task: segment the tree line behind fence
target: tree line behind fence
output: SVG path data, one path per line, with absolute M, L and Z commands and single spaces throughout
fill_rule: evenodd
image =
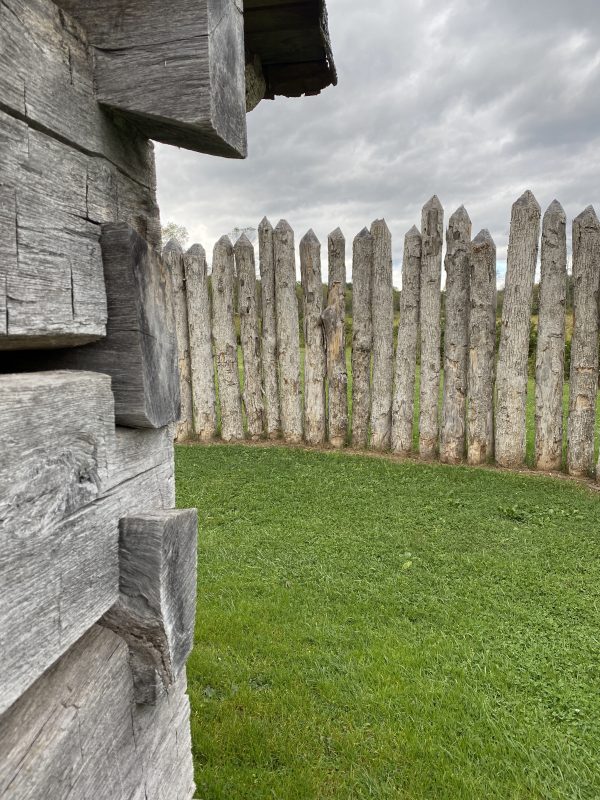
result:
M 257 281 L 254 246 L 244 234 L 234 243 L 225 235 L 215 244 L 210 278 L 204 248 L 195 244 L 185 254 L 173 239 L 163 252 L 172 273 L 183 409 L 176 438 L 210 440 L 219 435 L 225 441 L 268 438 L 319 446 L 367 448 L 409 456 L 416 449 L 423 459 L 520 467 L 526 456 L 526 408 L 529 371 L 535 378 L 535 466 L 545 470 L 561 470 L 566 442 L 566 470 L 573 475 L 593 475 L 595 418 L 598 377 L 598 296 L 600 280 L 600 223 L 591 205 L 573 221 L 573 276 L 567 274 L 566 214 L 555 200 L 543 216 L 534 195 L 528 190 L 513 204 L 504 291 L 496 291 L 496 245 L 487 229 L 472 238 L 471 221 L 463 206 L 450 217 L 446 230 L 445 293 L 441 291 L 444 211 L 435 195 L 423 208 L 420 230 L 415 226 L 405 235 L 401 293 L 393 289 L 391 234 L 384 220 L 376 220 L 356 236 L 351 247 L 352 281 L 347 282 L 345 238 L 339 228 L 327 237 L 328 284 L 324 292 L 321 274 L 321 245 L 311 229 L 299 242 L 302 307 L 297 302 L 295 233 L 284 219 L 274 229 L 265 218 L 258 227 L 259 281 Z M 569 396 L 567 423 L 563 432 L 563 397 L 566 355 Z M 541 237 L 541 274 L 539 293 L 534 281 Z M 567 338 L 567 310 L 572 303 L 572 333 Z M 531 314 L 534 303 L 538 321 L 532 338 Z M 346 301 L 351 298 L 351 323 L 347 317 Z M 499 294 L 502 298 L 500 318 L 497 323 Z

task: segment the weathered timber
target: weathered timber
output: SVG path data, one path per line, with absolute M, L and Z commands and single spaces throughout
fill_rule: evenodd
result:
M 345 328 L 345 294 L 346 284 L 345 239 L 340 229 L 336 228 L 328 237 L 328 287 L 327 306 L 323 314 L 323 320 L 326 348 L 326 363 L 328 386 L 328 441 L 334 448 L 341 448 L 345 444 L 348 432 L 348 406 L 347 389 L 348 381 L 346 359 Z
M 236 242 L 234 249 L 238 287 L 238 311 L 240 319 L 240 335 L 244 369 L 244 383 L 243 398 L 246 415 L 248 434 L 252 440 L 260 439 L 264 433 L 264 405 L 263 401 L 261 353 L 256 292 L 256 273 L 254 247 L 244 233 Z
M 526 444 L 526 408 L 528 373 L 528 356 L 530 332 L 532 297 L 539 242 L 541 209 L 533 194 L 527 190 L 514 204 L 512 210 L 502 317 L 501 337 L 499 345 L 496 384 L 497 392 L 495 454 L 496 462 L 503 467 L 516 467 L 524 463 Z
M 392 413 L 392 437 L 391 444 L 393 452 L 405 455 L 411 454 L 413 446 L 414 401 L 417 353 L 419 333 L 420 278 L 422 241 L 420 232 L 414 225 L 405 237 L 402 271 L 402 290 L 400 300 L 400 316 L 396 357 L 395 383 Z
M 373 243 L 373 237 L 366 227 L 353 240 L 353 258 L 352 271 L 353 295 L 352 351 L 351 357 L 352 379 L 352 443 L 354 447 L 365 448 L 368 442 L 371 401 L 371 362 L 373 341 L 372 326 Z
M 420 327 L 421 345 L 419 447 L 420 456 L 425 459 L 433 458 L 437 454 L 439 425 L 438 413 L 441 360 L 440 356 L 441 334 L 440 308 L 441 300 L 441 278 L 443 235 L 443 207 L 435 194 L 422 209 L 422 248 L 420 294 Z
M 496 246 L 488 230 L 482 230 L 471 243 L 470 270 L 469 351 L 467 390 L 467 460 L 470 465 L 483 465 L 493 457 L 494 437 L 493 412 L 494 406 L 494 375 L 497 297 L 496 278 Z
M 440 460 L 444 463 L 456 464 L 463 460 L 465 452 L 466 404 L 468 362 L 469 306 L 470 249 L 472 223 L 465 208 L 461 206 L 450 218 L 446 237 L 447 249 L 445 262 L 446 278 L 444 351 L 444 379 L 440 434 Z
M 305 350 L 304 369 L 304 435 L 307 443 L 313 445 L 324 444 L 326 432 L 325 397 L 325 386 L 326 366 L 322 315 L 323 311 L 323 297 L 321 271 L 321 245 L 311 228 L 300 241 L 301 280 L 303 289 L 304 311 L 303 317 Z
M 50 797 L 54 800 L 90 797 L 100 800 L 123 798 L 157 800 L 168 797 L 189 800 L 194 794 L 192 763 L 190 756 L 189 707 L 184 673 L 156 706 L 136 706 L 126 643 L 113 632 L 95 625 L 16 702 L 2 718 L 0 729 L 0 750 L 2 757 L 0 776 L 0 799 L 7 800 Z
M 174 473 L 174 424 L 160 429 L 136 429 L 117 426 L 115 430 L 115 447 L 109 462 L 107 489 L 111 489 L 149 470 L 161 467 L 167 468 L 167 479 L 160 493 L 160 507 L 169 508 L 175 506 Z
M 289 443 L 299 443 L 302 439 L 302 411 L 300 387 L 300 365 L 298 308 L 296 294 L 296 273 L 294 239 L 293 231 L 287 221 L 281 219 L 273 233 L 275 268 L 275 294 L 277 343 L 281 420 L 283 438 Z
M 193 430 L 193 410 L 189 326 L 187 304 L 184 259 L 183 251 L 180 245 L 175 239 L 171 239 L 166 245 L 163 251 L 163 260 L 170 277 L 172 292 L 172 305 L 176 338 L 176 345 L 179 383 L 180 411 L 176 421 L 175 435 L 177 441 L 184 441 L 190 438 Z
M 541 267 L 536 365 L 535 412 L 535 459 L 537 468 L 545 470 L 560 470 L 562 463 L 563 437 L 563 400 L 567 269 L 566 214 L 556 199 L 549 207 L 544 216 L 542 230 Z
M 197 513 L 195 509 L 182 510 L 161 510 L 123 517 L 119 522 L 119 598 L 102 619 L 102 624 L 119 634 L 129 645 L 141 661 L 158 672 L 165 688 L 169 688 L 181 674 L 193 644 L 196 599 Z
M 370 228 L 373 239 L 372 323 L 373 347 L 373 365 L 371 411 L 371 448 L 378 450 L 389 449 L 391 442 L 391 419 L 393 384 L 393 300 L 391 235 L 385 220 L 375 220 Z
M 217 428 L 215 384 L 214 379 L 214 364 L 212 346 L 210 299 L 205 250 L 199 244 L 195 244 L 184 254 L 184 263 L 188 321 L 193 415 L 193 430 L 200 440 L 206 441 L 215 437 Z
M 573 330 L 571 348 L 570 384 L 567 447 L 567 465 L 569 474 L 580 476 L 593 473 L 594 464 L 594 438 L 596 402 L 598 382 L 598 307 L 600 272 L 600 225 L 594 209 L 590 206 L 573 221 L 573 274 L 574 296 Z
M 266 431 L 269 439 L 274 439 L 278 437 L 281 429 L 280 406 L 278 382 L 277 345 L 275 295 L 275 267 L 273 243 L 273 230 L 269 221 L 264 217 L 258 228 L 259 258 L 259 265 L 261 280 L 262 321 L 262 357 L 264 394 L 266 410 Z
M 212 305 L 213 321 L 212 328 L 215 356 L 217 365 L 218 389 L 221 417 L 221 436 L 225 441 L 240 440 L 244 438 L 238 364 L 237 340 L 234 322 L 234 294 L 235 272 L 233 247 L 228 237 L 224 236 L 214 245 L 212 269 Z
M 245 54 L 244 50 L 243 9 L 240 0 L 174 0 L 165 14 L 163 0 L 129 0 L 125 9 L 121 0 L 59 0 L 59 5 L 74 15 L 84 27 L 95 50 L 94 78 L 99 102 L 132 120 L 147 137 L 187 149 L 229 157 L 245 157 L 246 151 Z

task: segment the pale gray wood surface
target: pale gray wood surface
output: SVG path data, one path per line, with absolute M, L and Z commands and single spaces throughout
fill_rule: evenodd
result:
M 325 387 L 326 368 L 323 323 L 322 317 L 323 309 L 323 299 L 321 269 L 321 245 L 311 228 L 300 241 L 300 260 L 303 295 L 304 353 L 304 436 L 307 443 L 313 445 L 323 445 L 326 434 Z
M 371 401 L 371 364 L 373 340 L 372 327 L 373 241 L 373 237 L 366 227 L 353 240 L 353 260 L 352 267 L 353 301 L 352 345 L 351 364 L 353 381 L 352 386 L 352 445 L 357 448 L 366 447 L 368 442 Z
M 391 234 L 385 220 L 375 220 L 370 228 L 373 241 L 372 323 L 373 345 L 372 388 L 371 399 L 371 448 L 378 450 L 387 450 L 391 444 L 391 419 L 393 384 L 393 300 L 392 269 Z
M 280 435 L 281 425 L 277 355 L 277 341 L 275 295 L 275 269 L 273 235 L 273 228 L 266 216 L 259 225 L 258 230 L 259 256 L 259 266 L 261 281 L 262 325 L 261 331 L 262 339 L 262 354 L 263 378 L 266 419 L 266 431 L 269 439 L 275 439 Z
M 342 448 L 346 442 L 348 431 L 348 382 L 346 356 L 345 315 L 346 266 L 345 259 L 345 239 L 341 230 L 337 228 L 328 236 L 328 287 L 327 306 L 323 314 L 323 320 L 326 343 L 326 353 L 328 392 L 328 441 L 334 448 Z

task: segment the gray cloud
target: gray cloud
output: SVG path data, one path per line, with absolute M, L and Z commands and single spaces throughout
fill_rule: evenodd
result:
M 487 226 L 496 240 L 500 262 L 505 258 L 511 203 L 527 188 L 533 189 L 543 209 L 557 196 L 571 218 L 592 202 L 600 213 L 600 5 L 597 0 L 455 0 L 441 4 L 432 0 L 372 0 L 367 5 L 353 0 L 328 0 L 331 30 L 340 84 L 316 97 L 262 102 L 248 117 L 249 156 L 246 161 L 227 161 L 157 145 L 159 197 L 163 218 L 180 222 L 210 251 L 219 236 L 237 226 L 256 226 L 265 213 L 275 224 L 280 217 L 288 218 L 299 239 L 310 226 L 325 245 L 327 233 L 340 225 L 348 241 L 375 218 L 385 216 L 394 237 L 395 283 L 399 281 L 404 232 L 420 220 L 421 205 L 436 192 L 449 215 L 463 202 L 470 212 L 475 232 Z

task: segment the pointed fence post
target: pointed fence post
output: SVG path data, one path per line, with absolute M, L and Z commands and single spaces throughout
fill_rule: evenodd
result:
M 297 443 L 302 442 L 302 413 L 300 379 L 299 324 L 296 291 L 296 269 L 294 239 L 294 233 L 287 221 L 282 220 L 277 224 L 273 235 L 275 262 L 275 281 L 277 348 L 278 354 L 281 421 L 283 436 L 286 442 Z
M 243 400 L 246 413 L 247 430 L 251 439 L 258 440 L 264 435 L 264 406 L 263 402 L 261 352 L 259 331 L 256 292 L 256 273 L 254 247 L 245 234 L 241 234 L 234 247 L 238 290 L 238 311 L 240 319 L 240 335 L 244 369 L 244 379 Z
M 545 470 L 560 470 L 562 463 L 563 439 L 563 402 L 567 265 L 566 216 L 562 206 L 555 200 L 548 208 L 543 218 L 541 257 L 541 273 L 536 365 L 535 408 L 535 460 L 537 468 Z
M 568 426 L 567 464 L 569 474 L 579 476 L 592 473 L 594 464 L 595 417 L 598 376 L 598 301 L 600 274 L 600 225 L 594 209 L 590 206 L 573 221 L 573 273 L 574 295 L 574 320 L 571 350 L 570 388 Z
M 300 241 L 301 280 L 303 289 L 304 307 L 303 315 L 305 352 L 304 367 L 304 431 L 306 443 L 313 445 L 322 445 L 325 440 L 326 429 L 325 410 L 325 380 L 326 368 L 323 325 L 322 321 L 323 305 L 323 294 L 321 272 L 321 245 L 311 228 Z
M 267 219 L 263 218 L 258 228 L 259 256 L 259 265 L 261 280 L 262 320 L 262 359 L 266 414 L 266 431 L 269 439 L 276 439 L 279 435 L 281 426 L 278 381 L 275 292 L 275 270 L 273 240 L 273 228 Z
M 512 211 L 502 318 L 501 334 L 498 357 L 496 387 L 497 392 L 495 454 L 497 463 L 504 467 L 516 467 L 524 464 L 526 449 L 526 408 L 528 381 L 528 358 L 531 322 L 532 297 L 539 244 L 541 210 L 533 194 L 528 190 L 513 204 Z
M 233 246 L 228 236 L 223 236 L 215 245 L 213 254 L 212 279 L 213 338 L 217 368 L 219 400 L 221 413 L 221 436 L 224 441 L 240 440 L 244 438 L 241 403 L 237 346 L 237 340 L 234 322 L 234 291 L 235 275 Z
M 206 257 L 204 249 L 200 244 L 193 244 L 184 256 L 189 336 L 194 431 L 202 441 L 215 438 L 217 425 L 214 374 L 214 363 L 212 347 L 211 316 Z
M 371 448 L 378 450 L 387 450 L 391 444 L 391 416 L 393 385 L 393 287 L 391 235 L 384 219 L 374 221 L 371 228 L 373 240 L 372 328 L 373 332 L 373 365 L 371 415 Z
M 356 448 L 363 448 L 367 446 L 368 440 L 371 394 L 372 318 L 373 243 L 373 237 L 366 227 L 353 240 L 352 282 L 353 286 L 352 343 L 351 363 L 352 377 L 352 445 Z
M 472 224 L 466 209 L 462 205 L 450 218 L 447 233 L 447 250 L 445 262 L 446 278 L 444 354 L 444 378 L 440 436 L 440 459 L 443 463 L 454 464 L 460 463 L 465 458 L 466 426 L 466 404 L 468 361 L 470 256 Z
M 181 414 L 180 418 L 175 427 L 175 437 L 177 441 L 185 441 L 191 437 L 193 429 L 193 415 L 188 318 L 184 269 L 184 261 L 182 248 L 175 239 L 171 239 L 164 248 L 163 255 L 171 275 L 173 302 L 178 353 L 178 359 L 180 382 Z
M 422 254 L 421 263 L 420 306 L 421 318 L 420 387 L 419 451 L 421 458 L 430 459 L 436 456 L 438 445 L 439 422 L 438 415 L 441 360 L 440 350 L 441 344 L 441 279 L 444 212 L 438 197 L 434 195 L 422 209 Z
M 496 246 L 488 230 L 482 230 L 472 242 L 470 257 L 470 293 L 467 398 L 467 460 L 470 465 L 486 464 L 493 456 L 494 438 L 493 419 L 497 292 L 496 265 Z
M 400 300 L 400 316 L 396 357 L 395 386 L 392 413 L 392 451 L 398 454 L 410 455 L 413 445 L 413 428 L 416 367 L 419 331 L 420 280 L 422 239 L 419 231 L 414 225 L 405 237 L 402 271 L 402 288 Z
M 346 285 L 345 240 L 342 231 L 338 228 L 328 236 L 328 291 L 327 306 L 323 314 L 323 321 L 326 345 L 326 355 L 328 386 L 328 438 L 331 445 L 336 448 L 344 447 L 348 431 L 347 372 L 345 338 L 345 291 Z

